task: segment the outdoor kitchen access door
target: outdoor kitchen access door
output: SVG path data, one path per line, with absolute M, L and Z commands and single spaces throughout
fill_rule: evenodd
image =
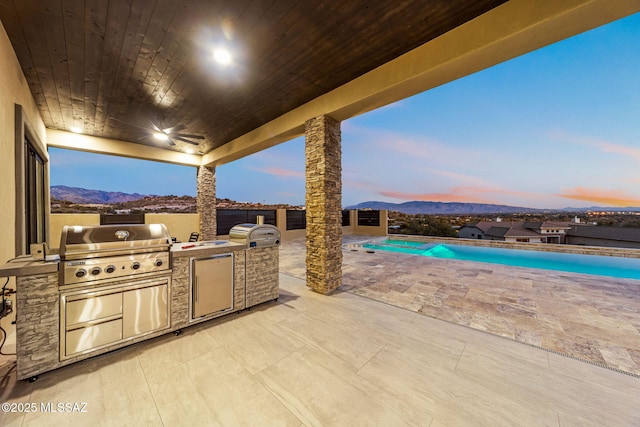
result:
M 233 258 L 232 254 L 223 254 L 206 258 L 192 259 L 192 317 L 193 319 L 202 317 L 216 313 L 230 311 L 233 307 Z

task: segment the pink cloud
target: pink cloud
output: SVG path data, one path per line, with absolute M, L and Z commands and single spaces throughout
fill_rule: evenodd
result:
M 362 190 L 370 190 L 375 189 L 380 186 L 374 182 L 369 180 L 365 180 L 351 179 L 343 176 L 342 181 L 343 187 L 347 187 L 354 188 Z
M 550 133 L 552 138 L 559 140 L 562 140 L 577 144 L 590 146 L 598 148 L 603 152 L 620 154 L 629 157 L 635 158 L 636 160 L 640 160 L 640 149 L 619 144 L 614 143 L 604 140 L 581 136 L 572 135 L 568 133 L 560 131 Z
M 279 168 L 255 168 L 254 170 L 268 174 L 276 176 L 285 177 L 289 177 L 304 178 L 305 176 L 304 172 L 294 170 Z
M 580 187 L 576 187 L 571 189 L 566 190 L 558 195 L 558 196 L 570 199 L 593 202 L 610 206 L 624 207 L 633 206 L 640 206 L 640 198 L 635 197 L 624 192 L 615 190 L 591 189 Z
M 526 198 L 536 198 L 539 196 L 524 192 L 511 191 L 495 187 L 469 186 L 461 186 L 452 188 L 448 192 L 442 193 L 412 193 L 390 190 L 384 190 L 377 192 L 382 196 L 409 201 L 415 200 L 422 201 L 457 202 L 480 203 L 504 203 L 491 197 L 485 197 L 485 195 L 494 194 L 516 196 Z

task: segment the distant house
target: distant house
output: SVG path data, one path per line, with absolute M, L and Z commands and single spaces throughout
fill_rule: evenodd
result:
M 573 225 L 568 231 L 566 237 L 566 243 L 574 245 L 599 246 L 605 247 L 640 248 L 640 229 L 636 228 L 612 227 L 586 227 Z
M 497 220 L 495 221 L 482 221 L 475 224 L 464 225 L 459 229 L 458 238 L 493 240 L 511 242 L 548 243 L 608 247 L 629 248 L 640 249 L 640 228 L 605 227 L 582 224 L 575 220 L 571 222 L 514 222 Z
M 460 228 L 458 235 L 461 238 L 493 240 L 512 242 L 543 243 L 565 243 L 566 237 L 566 232 L 571 229 L 572 222 L 524 222 L 502 221 L 499 219 L 495 221 L 481 221 L 472 225 L 465 225 Z

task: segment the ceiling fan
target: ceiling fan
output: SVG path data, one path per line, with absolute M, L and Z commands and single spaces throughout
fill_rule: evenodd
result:
M 151 121 L 149 121 L 149 127 L 144 127 L 127 122 L 111 117 L 112 120 L 122 123 L 135 129 L 132 130 L 139 132 L 143 132 L 146 134 L 138 139 L 153 138 L 160 141 L 166 141 L 171 146 L 175 146 L 177 141 L 179 141 L 198 146 L 199 142 L 193 140 L 202 140 L 206 138 L 201 135 L 182 133 L 180 132 L 187 127 L 183 124 L 178 124 L 170 127 L 162 128 Z

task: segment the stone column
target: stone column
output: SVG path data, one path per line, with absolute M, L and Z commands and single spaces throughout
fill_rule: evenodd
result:
M 305 123 L 306 143 L 305 153 L 306 163 L 306 283 L 312 290 L 326 295 L 341 285 L 342 269 L 341 184 L 341 140 L 340 123 L 329 116 L 320 116 L 309 120 Z
M 215 240 L 217 233 L 216 208 L 215 173 L 215 167 L 200 166 L 198 170 L 197 181 L 197 209 L 200 219 L 200 240 Z

